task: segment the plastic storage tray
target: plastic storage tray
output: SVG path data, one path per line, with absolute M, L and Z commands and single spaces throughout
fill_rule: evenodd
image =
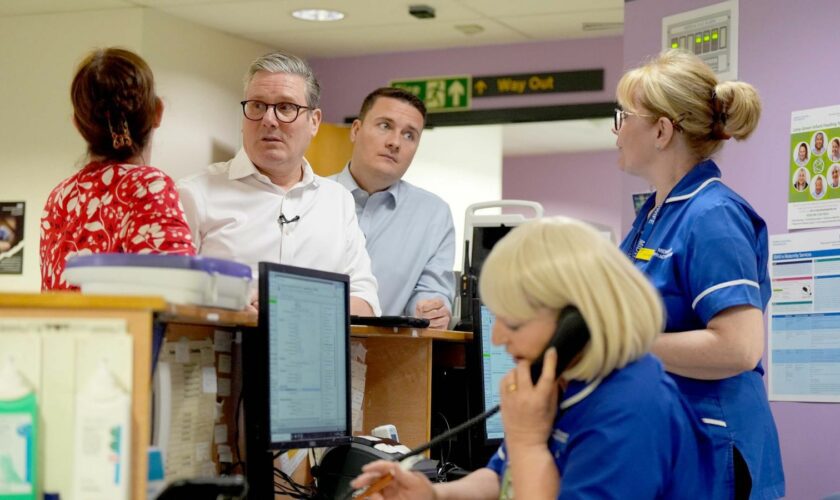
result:
M 67 283 L 81 287 L 82 293 L 93 294 L 126 295 L 151 295 L 162 296 L 167 302 L 240 310 L 247 305 L 252 274 L 250 266 L 228 260 L 200 257 L 158 254 L 149 255 L 114 253 L 103 253 L 76 257 L 68 261 L 64 274 Z

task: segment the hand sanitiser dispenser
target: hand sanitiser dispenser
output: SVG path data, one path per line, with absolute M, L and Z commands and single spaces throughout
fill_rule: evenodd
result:
M 93 375 L 77 394 L 76 405 L 74 447 L 74 477 L 73 498 L 92 500 L 125 500 L 129 499 L 130 467 L 129 459 L 130 433 L 130 398 L 126 390 L 122 388 L 106 362 L 102 360 Z
M 0 363 L 0 500 L 35 500 L 38 481 L 37 470 L 37 409 L 36 394 L 14 365 L 14 360 L 10 357 Z

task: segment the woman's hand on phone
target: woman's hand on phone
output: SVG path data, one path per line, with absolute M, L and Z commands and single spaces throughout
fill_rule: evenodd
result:
M 514 369 L 507 373 L 502 379 L 499 389 L 501 397 L 501 412 L 507 449 L 518 446 L 540 446 L 545 447 L 552 430 L 558 403 L 558 384 L 555 378 L 557 354 L 553 347 L 546 351 L 541 375 L 536 384 L 532 383 L 529 362 L 525 360 L 519 361 Z

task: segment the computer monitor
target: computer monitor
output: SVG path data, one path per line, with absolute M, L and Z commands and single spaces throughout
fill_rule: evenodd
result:
M 480 319 L 474 323 L 473 336 L 467 360 L 470 382 L 470 409 L 468 417 L 473 417 L 490 409 L 500 403 L 499 385 L 503 376 L 515 367 L 515 362 L 502 346 L 493 346 L 492 341 L 492 331 L 495 317 L 491 311 L 477 299 L 473 301 L 473 317 Z M 471 429 L 470 442 L 470 468 L 482 467 L 500 444 L 504 436 L 501 415 L 498 413 Z
M 273 455 L 277 450 L 341 445 L 351 442 L 349 326 L 349 276 L 271 263 L 260 262 L 259 267 L 259 298 L 258 327 L 243 334 L 243 400 L 248 479 L 255 498 L 268 498 L 273 492 Z
M 281 449 L 332 446 L 349 442 L 352 430 L 350 404 L 349 329 L 349 276 L 269 263 L 260 263 L 259 288 L 259 318 L 260 330 L 265 336 L 268 373 L 268 444 L 271 449 Z

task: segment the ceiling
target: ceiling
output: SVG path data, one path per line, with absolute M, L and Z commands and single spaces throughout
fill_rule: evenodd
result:
M 622 34 L 624 2 L 620 0 L 260 0 L 1 0 L 0 16 L 7 16 L 134 7 L 150 7 L 193 22 L 308 57 L 336 57 L 375 53 L 554 40 L 568 38 L 614 36 Z M 293 10 L 313 7 L 340 10 L 347 15 L 343 20 L 332 22 L 314 22 L 298 20 L 290 16 Z M 416 19 L 408 13 L 409 5 L 423 4 L 433 7 L 437 13 L 435 19 Z M 458 30 L 457 26 L 479 26 L 481 31 L 468 35 Z
M 624 0 L 0 0 L 0 17 L 66 12 L 147 7 L 202 25 L 307 57 L 337 57 L 376 53 L 554 40 L 573 38 L 615 36 L 622 35 Z M 504 153 L 512 155 L 583 151 L 614 148 L 610 119 L 510 124 L 503 125 Z M 334 22 L 311 22 L 292 18 L 291 11 L 313 7 L 338 10 L 347 14 L 343 20 Z M 435 8 L 435 19 L 417 19 L 409 14 L 409 5 L 427 5 Z M 473 34 L 466 34 L 457 28 L 466 26 L 479 31 Z

